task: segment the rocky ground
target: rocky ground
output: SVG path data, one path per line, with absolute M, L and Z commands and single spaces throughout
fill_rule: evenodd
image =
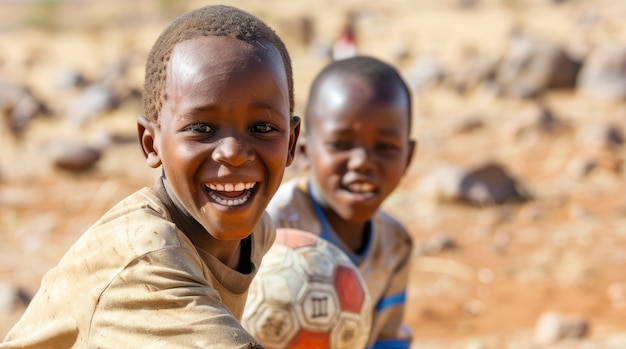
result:
M 345 0 L 305 2 L 228 0 L 269 22 L 285 40 L 293 56 L 298 112 L 302 110 L 311 79 L 326 62 L 349 12 L 354 13 L 358 51 L 395 63 L 415 91 L 414 134 L 420 148 L 401 186 L 386 203 L 386 208 L 408 226 L 416 244 L 409 290 L 409 308 L 406 319 L 415 334 L 414 348 L 516 348 L 626 348 L 626 275 L 626 183 L 623 168 L 626 119 L 626 4 L 618 0 L 574 1 L 522 0 L 367 1 Z M 150 185 L 156 173 L 146 167 L 135 139 L 135 117 L 141 113 L 139 99 L 145 54 L 167 22 L 182 11 L 206 2 L 130 1 L 45 3 L 22 1 L 0 3 L 0 103 L 0 281 L 0 338 L 19 317 L 24 308 L 22 300 L 36 291 L 41 277 L 88 226 L 120 199 L 142 186 Z

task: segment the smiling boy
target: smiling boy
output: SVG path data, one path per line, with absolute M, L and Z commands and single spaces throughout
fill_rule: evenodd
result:
M 305 113 L 306 141 L 301 145 L 308 171 L 306 176 L 286 182 L 271 201 L 268 210 L 277 226 L 307 230 L 339 246 L 359 268 L 375 306 L 368 348 L 408 348 L 411 340 L 410 331 L 402 324 L 412 245 L 410 236 L 404 227 L 381 209 L 381 205 L 397 186 L 409 165 L 415 148 L 415 141 L 410 138 L 411 122 L 411 92 L 395 68 L 375 58 L 363 56 L 332 62 L 319 73 L 312 85 Z
M 299 129 L 299 119 L 293 116 L 293 86 L 290 58 L 281 39 L 259 19 L 235 8 L 226 6 L 208 6 L 178 17 L 161 35 L 148 55 L 144 88 L 144 116 L 138 118 L 138 132 L 142 150 L 150 167 L 163 169 L 152 187 L 142 189 L 121 201 L 84 233 L 55 267 L 44 276 L 41 287 L 23 316 L 9 333 L 0 348 L 253 348 L 258 346 L 254 338 L 245 331 L 239 322 L 250 283 L 275 236 L 273 225 L 264 210 L 281 182 L 285 167 L 291 163 Z

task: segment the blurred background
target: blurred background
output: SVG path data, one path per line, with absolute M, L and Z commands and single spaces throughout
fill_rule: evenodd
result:
M 320 69 L 334 58 L 357 53 L 374 56 L 397 66 L 414 92 L 413 135 L 420 147 L 400 187 L 384 206 L 410 229 L 415 245 L 406 320 L 416 336 L 412 348 L 626 348 L 626 186 L 623 166 L 626 119 L 626 1 L 619 0 L 321 0 L 317 1 L 257 0 L 222 1 L 262 17 L 284 39 L 293 58 L 297 114 L 302 114 L 311 81 Z M 146 166 L 136 139 L 136 117 L 140 114 L 144 59 L 153 42 L 168 23 L 183 12 L 216 1 L 139 0 L 133 1 L 0 1 L 0 268 L 0 337 L 4 337 L 38 287 L 42 275 L 58 262 L 63 253 L 90 225 L 119 200 L 142 187 L 151 185 L 157 173 Z M 285 178 L 298 174 L 297 167 L 291 167 Z

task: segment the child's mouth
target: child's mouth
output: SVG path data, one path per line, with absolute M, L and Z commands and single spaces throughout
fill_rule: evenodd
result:
M 256 182 L 238 182 L 236 183 L 210 183 L 205 185 L 206 190 L 210 198 L 218 204 L 231 207 L 243 205 L 247 202 L 252 195 Z
M 377 189 L 375 185 L 371 183 L 367 182 L 353 182 L 344 186 L 343 189 L 348 192 L 352 195 L 361 200 L 365 200 L 373 198 L 377 193 Z

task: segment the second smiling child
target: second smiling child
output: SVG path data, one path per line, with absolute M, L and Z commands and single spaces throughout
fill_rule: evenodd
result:
M 411 92 L 398 72 L 388 64 L 372 57 L 358 56 L 333 62 L 323 69 L 313 82 L 305 114 L 306 141 L 300 146 L 309 171 L 306 177 L 293 179 L 282 185 L 268 207 L 268 211 L 278 227 L 290 227 L 312 232 L 334 243 L 347 253 L 362 273 L 375 306 L 372 328 L 368 348 L 409 348 L 411 333 L 403 324 L 405 297 L 412 245 L 409 234 L 401 224 L 379 208 L 397 186 L 409 166 L 416 143 L 410 138 L 411 122 Z

